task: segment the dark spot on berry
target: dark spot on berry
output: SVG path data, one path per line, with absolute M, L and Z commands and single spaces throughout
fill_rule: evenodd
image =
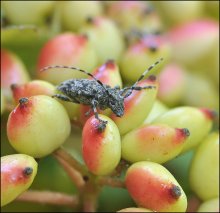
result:
M 182 194 L 181 191 L 180 187 L 176 185 L 173 184 L 170 189 L 171 194 L 173 198 L 178 199 L 181 195 Z
M 183 128 L 182 131 L 184 135 L 188 137 L 189 135 L 190 137 L 190 132 L 187 128 Z
M 11 84 L 10 86 L 11 90 L 13 90 L 17 88 L 18 86 L 18 85 L 14 83 L 15 84 Z
M 22 105 L 22 106 L 28 103 L 28 98 L 26 97 L 22 97 L 24 98 L 20 98 L 19 101 L 20 105 Z
M 89 178 L 88 176 L 83 176 L 83 180 L 86 182 L 88 182 Z
M 92 23 L 91 24 L 94 22 L 94 18 L 90 16 L 86 18 L 86 22 L 88 23 Z
M 32 174 L 33 172 L 33 168 L 29 167 L 27 167 L 23 170 L 23 174 L 26 176 L 28 176 Z

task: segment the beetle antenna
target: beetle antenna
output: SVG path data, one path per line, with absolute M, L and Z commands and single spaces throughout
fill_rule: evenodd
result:
M 122 92 L 121 93 L 125 95 L 123 95 L 124 97 L 124 98 L 128 97 L 132 92 L 137 84 L 144 78 L 147 73 L 151 70 L 163 60 L 163 58 L 161 58 L 158 60 L 153 64 L 146 70 L 144 72 L 134 84 L 130 87 L 129 87 L 122 89 Z M 123 93 L 127 90 L 129 91 L 126 93 L 125 94 Z
M 70 69 L 76 70 L 85 74 L 91 77 L 96 81 L 105 89 L 108 94 L 109 94 L 108 90 L 107 90 L 103 84 L 103 83 L 90 73 L 86 71 L 76 67 L 71 66 L 59 65 L 55 65 L 53 66 L 47 66 L 41 69 L 40 68 L 40 72 L 46 71 L 46 70 L 55 68 Z

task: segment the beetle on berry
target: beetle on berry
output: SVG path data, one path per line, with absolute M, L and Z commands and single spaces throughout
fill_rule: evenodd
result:
M 131 95 L 133 90 L 152 89 L 156 87 L 152 86 L 147 86 L 141 87 L 137 85 L 145 76 L 148 72 L 163 60 L 163 58 L 161 58 L 148 68 L 139 78 L 132 86 L 123 88 L 121 90 L 119 86 L 112 88 L 108 85 L 104 84 L 96 78 L 91 74 L 81 69 L 75 67 L 69 66 L 62 66 L 58 65 L 52 66 L 48 66 L 40 70 L 43 71 L 53 68 L 73 69 L 84 73 L 93 78 L 91 79 L 71 79 L 64 81 L 57 86 L 57 90 L 58 90 L 63 94 L 56 94 L 52 96 L 65 101 L 91 106 L 91 109 L 85 115 L 89 115 L 92 110 L 96 117 L 99 121 L 98 130 L 102 131 L 105 129 L 107 122 L 100 119 L 98 115 L 97 108 L 103 110 L 110 108 L 115 115 L 119 117 L 123 116 L 124 112 L 124 99 Z

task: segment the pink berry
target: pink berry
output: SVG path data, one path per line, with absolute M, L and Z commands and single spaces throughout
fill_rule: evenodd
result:
M 93 116 L 86 122 L 83 129 L 82 138 L 82 148 L 83 158 L 88 168 L 93 174 L 100 175 L 106 175 L 111 173 L 115 169 L 119 162 L 121 157 L 121 144 L 120 135 L 117 127 L 113 121 L 109 118 L 103 115 L 99 115 L 102 120 L 108 121 L 108 122 L 104 131 L 100 132 L 97 128 L 99 121 Z
M 95 51 L 91 45 L 88 39 L 85 35 L 80 35 L 72 33 L 63 33 L 49 40 L 43 47 L 40 52 L 40 53 L 37 65 L 37 74 L 40 79 L 48 81 L 54 84 L 58 84 L 63 81 L 73 78 L 86 78 L 85 74 L 81 73 L 82 72 L 66 69 L 50 69 L 42 72 L 39 70 L 47 66 L 54 65 L 59 65 L 74 66 L 91 72 L 94 67 L 96 66 L 97 60 Z
M 1 88 L 6 97 L 7 97 L 10 99 L 12 97 L 11 90 L 10 88 L 11 84 L 22 84 L 28 82 L 30 78 L 28 73 L 23 63 L 19 57 L 10 51 L 3 49 L 1 49 Z

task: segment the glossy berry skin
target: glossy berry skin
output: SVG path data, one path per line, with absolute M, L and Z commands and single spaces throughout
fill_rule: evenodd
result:
M 97 131 L 97 126 L 99 125 L 99 121 L 93 116 L 87 120 L 83 128 L 82 139 L 82 150 L 83 158 L 87 167 L 88 167 L 89 171 L 96 175 L 107 175 L 111 173 L 115 169 L 119 162 L 121 157 L 121 141 L 119 132 L 117 127 L 111 119 L 104 115 L 100 115 L 100 118 L 108 122 L 108 124 L 103 132 Z
M 8 155 L 1 157 L 1 206 L 3 206 L 9 203 L 15 199 L 16 197 L 29 188 L 33 181 L 37 172 L 37 163 L 34 159 L 33 157 L 23 154 L 11 154 L 13 155 Z
M 159 164 L 147 161 L 142 161 L 133 164 L 128 168 L 125 179 L 126 187 L 129 193 L 138 206 L 149 209 L 159 212 L 186 212 L 187 202 L 186 195 L 175 179 L 172 175 L 166 168 Z
M 148 209 L 135 207 L 131 207 L 129 208 L 125 208 L 118 211 L 116 212 L 154 212 Z
M 55 86 L 51 84 L 48 82 L 40 80 L 34 80 L 24 84 L 12 84 L 11 87 L 13 95 L 14 101 L 17 103 L 15 104 L 19 103 L 19 99 L 23 97 L 28 97 L 36 95 L 45 95 L 52 96 L 55 92 Z
M 214 111 L 207 108 L 201 108 L 186 106 L 183 106 L 179 107 L 173 108 L 156 118 L 153 122 L 155 124 L 166 124 L 172 127 L 179 128 L 187 128 L 190 132 L 190 136 L 186 141 L 184 146 L 181 152 L 185 152 L 197 146 L 201 141 L 207 135 L 211 129 L 213 124 L 213 120 L 215 116 L 215 112 Z
M 88 21 L 81 27 L 79 31 L 80 33 L 88 35 L 88 37 L 96 51 L 98 59 L 98 64 L 106 63 L 105 62 L 105 61 L 110 59 L 114 60 L 118 62 L 123 53 L 125 46 L 123 38 L 121 32 L 112 20 L 108 18 L 103 16 L 98 16 L 100 17 L 92 17 L 88 18 Z
M 43 157 L 51 153 L 61 145 L 66 140 L 70 133 L 71 128 L 69 119 L 67 113 L 64 108 L 59 102 L 52 98 L 48 96 L 42 95 L 39 95 L 28 98 L 21 98 L 18 105 L 16 107 L 10 114 L 8 118 L 7 125 L 7 132 L 8 138 L 10 143 L 16 151 L 30 155 L 36 158 Z
M 135 128 L 143 122 L 152 108 L 154 101 L 155 101 L 158 89 L 158 83 L 156 79 L 152 76 L 138 83 L 138 86 L 144 87 L 145 86 L 150 86 L 153 88 L 151 89 L 147 89 L 139 91 L 133 91 L 131 95 L 124 100 L 124 114 L 122 118 L 117 117 L 113 114 L 109 115 L 114 121 L 117 125 L 122 135 L 130 131 Z
M 122 158 L 126 160 L 134 163 L 135 162 L 142 161 L 146 160 L 158 163 L 163 163 L 177 156 L 181 151 L 187 138 L 190 134 L 188 130 L 186 129 L 173 128 L 167 125 L 160 124 L 154 125 L 147 125 L 145 124 L 130 132 L 125 135 L 122 140 Z
M 215 213 L 219 212 L 220 208 L 219 207 L 219 197 L 218 197 L 211 199 L 203 202 L 199 207 L 197 211 L 198 212 L 217 212 Z
M 75 78 L 86 78 L 86 76 L 79 72 L 66 69 L 65 70 L 61 69 L 49 70 L 46 72 L 42 72 L 39 70 L 47 66 L 56 64 L 57 65 L 61 65 L 74 66 L 79 67 L 86 70 L 90 72 L 96 67 L 97 63 L 97 57 L 94 49 L 91 45 L 87 37 L 87 36 L 68 32 L 57 35 L 44 44 L 40 52 L 37 64 L 37 75 L 41 80 L 45 80 L 49 82 L 54 84 L 58 84 L 63 81 L 68 79 Z
M 215 132 L 208 135 L 197 148 L 192 160 L 189 172 L 189 179 L 191 187 L 191 188 L 198 196 L 198 197 L 204 201 L 214 198 L 219 196 L 219 133 Z
M 1 49 L 1 88 L 3 91 L 3 92 L 7 99 L 11 99 L 12 97 L 11 91 L 10 88 L 11 84 L 22 84 L 28 82 L 30 79 L 29 75 L 25 67 L 25 66 L 19 57 L 15 54 L 5 49 Z

